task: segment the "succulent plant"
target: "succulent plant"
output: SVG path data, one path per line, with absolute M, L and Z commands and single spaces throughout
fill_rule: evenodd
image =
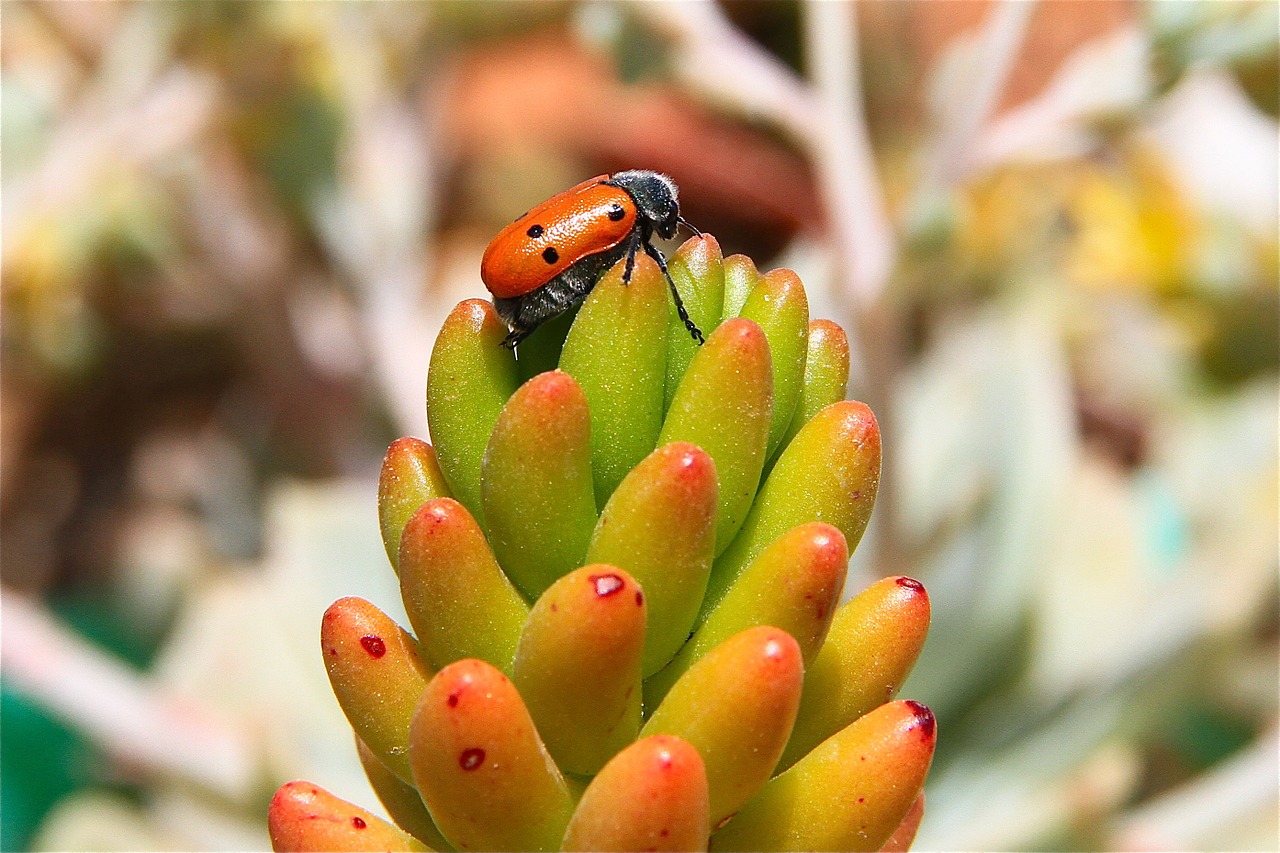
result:
M 936 742 L 933 716 L 919 703 L 893 700 L 924 643 L 930 606 L 923 586 L 908 577 L 885 578 L 840 605 L 848 561 L 874 506 L 880 467 L 880 435 L 868 407 L 843 399 L 849 370 L 848 342 L 837 324 L 810 320 L 804 287 L 788 269 L 761 274 L 743 255 L 723 258 L 713 237 L 689 240 L 669 262 L 691 316 L 709 336 L 698 348 L 677 318 L 658 267 L 643 256 L 626 286 L 618 266 L 605 275 L 574 317 L 540 327 L 514 354 L 498 346 L 507 331 L 486 301 L 468 300 L 455 307 L 439 335 L 429 366 L 427 405 L 432 443 L 402 437 L 387 452 L 379 489 L 381 532 L 400 584 L 413 635 L 365 600 L 340 599 L 323 616 L 322 649 L 335 693 L 353 727 L 362 763 L 395 826 L 304 781 L 283 785 L 270 807 L 270 831 L 277 850 L 906 850 L 923 813 L 922 787 Z

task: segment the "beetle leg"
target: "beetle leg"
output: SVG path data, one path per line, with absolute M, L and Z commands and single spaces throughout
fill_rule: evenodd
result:
M 509 350 L 514 350 L 519 343 L 531 334 L 533 329 L 516 328 L 510 331 L 506 337 L 501 341 L 500 346 Z
M 635 259 L 639 245 L 643 242 L 647 250 L 648 246 L 648 242 L 642 240 L 638 232 L 635 232 L 632 237 L 627 251 L 626 262 L 622 279 L 624 284 L 629 284 L 634 267 Z
M 694 340 L 701 346 L 705 341 L 703 334 L 697 326 L 691 319 L 683 303 L 677 288 L 670 274 L 663 256 L 659 250 L 649 242 L 645 241 L 644 245 L 645 253 L 655 260 L 669 284 L 679 316 Z

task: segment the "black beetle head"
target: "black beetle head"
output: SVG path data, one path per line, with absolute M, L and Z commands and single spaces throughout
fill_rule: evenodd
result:
M 629 170 L 612 174 L 606 183 L 621 188 L 631 196 L 637 207 L 639 217 L 649 222 L 654 232 L 664 239 L 669 239 L 675 235 L 679 216 L 678 191 L 676 184 L 666 175 L 647 170 Z

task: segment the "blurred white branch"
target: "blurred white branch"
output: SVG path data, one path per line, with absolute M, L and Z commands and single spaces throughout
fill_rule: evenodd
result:
M 839 260 L 835 267 L 849 271 L 851 289 L 862 305 L 874 299 L 886 281 L 894 259 L 894 241 L 872 155 L 863 114 L 854 5 L 819 1 L 805 7 L 806 41 L 815 80 L 810 84 L 732 25 L 718 6 L 707 2 L 637 3 L 635 12 L 671 36 L 677 74 L 710 101 L 719 102 L 752 119 L 771 122 L 808 150 L 818 170 L 818 181 Z
M 892 225 L 888 219 L 863 114 L 854 5 L 817 1 L 804 8 L 805 42 L 813 72 L 812 84 L 804 79 L 732 25 L 718 5 L 705 2 L 636 3 L 633 12 L 664 31 L 671 38 L 675 71 L 695 92 L 754 120 L 769 122 L 794 139 L 813 160 L 831 234 L 834 269 L 846 272 L 846 288 L 833 288 L 832 294 L 858 322 L 886 285 L 896 254 Z M 865 373 L 864 334 L 856 334 L 849 340 L 856 372 Z
M 806 82 L 776 57 L 755 43 L 730 22 L 717 4 L 708 2 L 635 3 L 634 13 L 668 34 L 673 42 L 676 74 L 710 101 L 718 102 L 751 119 L 769 121 L 803 144 L 809 146 L 817 135 L 821 119 L 820 106 Z
M 339 182 L 313 206 L 313 219 L 329 253 L 361 294 L 361 322 L 400 434 L 423 433 L 424 371 L 441 318 L 433 316 L 424 294 L 434 260 L 422 237 L 435 229 L 437 184 L 436 137 L 415 92 L 402 93 L 388 64 L 386 40 L 394 36 L 374 26 L 369 15 L 334 13 L 327 9 L 322 14 L 338 92 L 348 120 L 339 155 Z
M 944 103 L 937 105 L 937 133 L 926 146 L 918 184 L 907 209 L 907 222 L 910 227 L 926 218 L 938 199 L 951 189 L 965 173 L 974 144 L 998 102 L 1022 46 L 1030 19 L 1035 9 L 1035 0 L 1002 0 L 992 6 L 976 42 L 966 45 L 968 52 L 959 66 L 946 68 L 949 79 Z
M 1238 755 L 1183 785 L 1151 800 L 1128 815 L 1110 841 L 1111 850 L 1180 850 L 1211 849 L 1223 843 L 1224 837 L 1236 849 L 1275 849 L 1277 804 L 1280 793 L 1276 762 L 1280 749 L 1280 733 L 1271 729 Z
M 71 114 L 62 118 L 47 151 L 34 173 L 16 177 L 6 190 L 3 218 L 3 244 L 7 250 L 16 244 L 15 236 L 26 226 L 53 211 L 58 213 L 81 204 L 86 196 L 96 191 L 104 174 L 123 168 L 144 168 L 193 144 L 206 130 L 217 104 L 217 86 L 206 76 L 175 66 L 151 82 L 137 98 L 126 105 L 103 105 L 90 96 L 75 106 Z
M 887 214 L 866 124 L 862 94 L 856 4 L 811 0 L 803 7 L 804 43 L 819 107 L 819 120 L 814 123 L 810 143 L 820 176 L 820 189 L 826 201 L 829 224 L 839 260 L 836 268 L 848 270 L 848 283 L 856 300 L 862 307 L 875 303 L 888 281 L 896 256 L 895 238 Z
M 1126 26 L 1084 44 L 1063 61 L 1044 90 L 1034 98 L 991 121 L 978 135 L 966 160 L 967 168 L 975 170 L 991 169 L 1016 158 L 1041 159 L 1082 156 L 1093 143 L 1092 123 L 1101 117 L 1124 114 L 1138 109 L 1150 98 L 1153 87 L 1149 36 L 1140 26 Z
M 254 751 L 247 735 L 211 713 L 208 709 L 157 688 L 149 680 L 75 635 L 38 604 L 18 592 L 4 591 L 0 606 L 3 614 L 0 667 L 9 688 L 27 696 L 99 743 L 110 753 L 157 773 L 175 775 L 224 796 L 241 796 L 257 778 Z

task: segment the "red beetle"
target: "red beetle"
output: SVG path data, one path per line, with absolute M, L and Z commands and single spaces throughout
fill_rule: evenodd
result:
M 699 345 L 704 337 L 686 311 L 660 251 L 651 243 L 655 234 L 665 240 L 673 237 L 680 223 L 699 233 L 679 215 L 677 186 L 669 177 L 649 170 L 630 170 L 591 178 L 533 208 L 503 230 L 491 241 L 482 258 L 481 279 L 493 296 L 496 311 L 511 329 L 501 345 L 512 349 L 539 325 L 582 301 L 609 268 L 625 256 L 624 283 L 630 280 L 637 252 L 641 249 L 656 261 L 668 281 L 680 318 Z

